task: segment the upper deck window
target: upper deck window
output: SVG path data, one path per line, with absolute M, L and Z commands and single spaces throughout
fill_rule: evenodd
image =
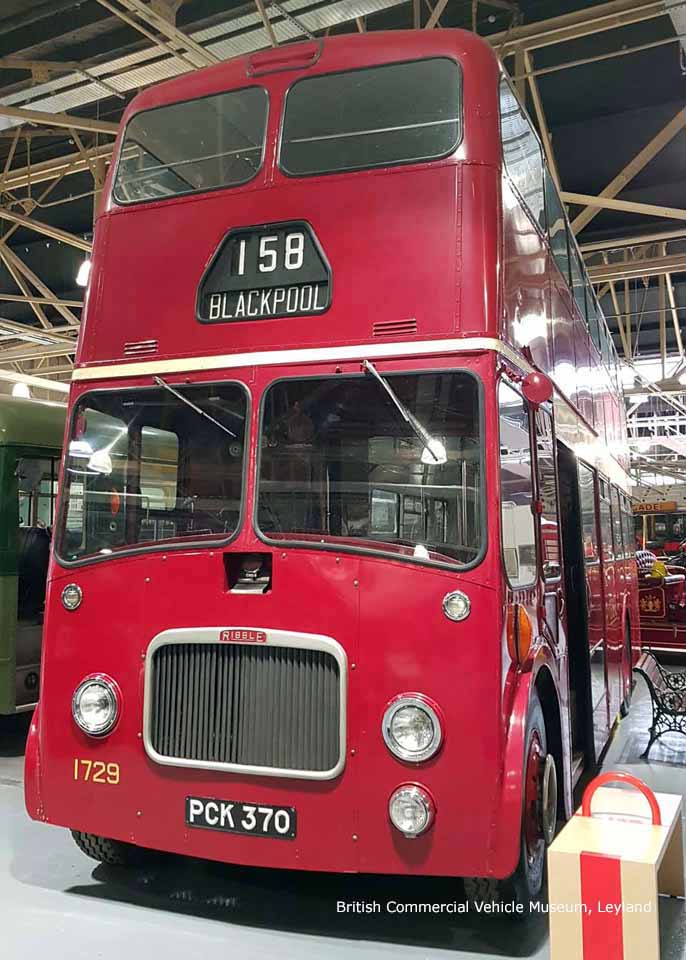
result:
M 434 58 L 311 77 L 295 83 L 287 96 L 283 128 L 280 162 L 283 171 L 292 176 L 305 176 L 437 159 L 453 152 L 461 138 L 461 72 L 457 63 L 447 58 Z
M 520 106 L 507 80 L 503 78 L 500 85 L 500 120 L 504 162 L 507 171 L 522 199 L 537 222 L 545 229 L 545 215 L 543 169 L 543 163 L 539 141 L 526 115 Z
M 114 200 L 121 204 L 151 201 L 185 194 L 235 186 L 250 180 L 261 167 L 264 145 L 268 105 L 267 92 L 259 87 L 251 87 L 165 106 L 137 113 L 126 126 L 113 192 Z

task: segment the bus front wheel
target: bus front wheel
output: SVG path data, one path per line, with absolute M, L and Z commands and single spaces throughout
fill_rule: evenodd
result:
M 123 866 L 133 866 L 141 864 L 145 858 L 147 851 L 132 844 L 103 837 L 93 834 L 72 830 L 72 835 L 76 844 L 82 852 L 91 858 L 105 864 Z
M 544 880 L 546 846 L 552 842 L 556 831 L 558 805 L 556 767 L 553 756 L 547 752 L 547 739 L 544 715 L 538 694 L 534 691 L 530 701 L 526 729 L 522 819 L 520 839 L 520 856 L 517 868 L 511 877 L 502 881 L 483 878 L 464 878 L 465 891 L 472 902 L 495 902 L 513 905 L 514 916 L 528 916 L 542 892 Z
M 534 692 L 531 698 L 527 721 L 525 762 L 523 791 L 524 795 L 519 863 L 515 872 L 506 884 L 513 900 L 522 906 L 524 913 L 528 912 L 531 903 L 539 898 L 543 888 L 546 854 L 546 848 L 554 838 L 557 820 L 557 783 L 555 762 L 553 756 L 547 752 L 547 740 L 544 716 L 538 695 Z

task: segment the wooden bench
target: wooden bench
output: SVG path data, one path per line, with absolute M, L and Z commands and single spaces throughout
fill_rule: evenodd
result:
M 686 672 L 669 673 L 660 665 L 654 654 L 645 651 L 634 668 L 634 672 L 640 674 L 645 680 L 652 699 L 653 716 L 649 742 L 641 757 L 647 758 L 654 742 L 666 732 L 677 732 L 686 736 Z

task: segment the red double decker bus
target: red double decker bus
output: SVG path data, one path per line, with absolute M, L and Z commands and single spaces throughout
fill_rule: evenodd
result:
M 71 828 L 79 847 L 98 859 L 122 863 L 148 848 L 261 867 L 467 877 L 473 894 L 505 879 L 521 902 L 540 891 L 546 841 L 571 810 L 574 784 L 597 761 L 620 709 L 628 703 L 638 627 L 632 517 L 626 491 L 623 419 L 614 349 L 533 128 L 490 47 L 471 33 L 443 30 L 371 34 L 293 45 L 226 62 L 144 91 L 128 106 L 97 225 L 92 270 L 72 389 L 58 528 L 50 574 L 41 700 L 26 749 L 26 799 L 32 817 Z

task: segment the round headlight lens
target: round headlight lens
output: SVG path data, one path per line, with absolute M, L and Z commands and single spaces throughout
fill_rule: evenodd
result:
M 76 583 L 71 583 L 64 587 L 61 596 L 63 606 L 70 611 L 76 610 L 81 605 L 83 593 L 80 587 Z
M 117 691 L 112 681 L 101 676 L 87 678 L 77 687 L 72 700 L 72 713 L 75 723 L 87 734 L 93 736 L 101 736 L 111 731 L 117 720 L 119 712 L 119 699 Z
M 461 591 L 453 591 L 444 597 L 442 605 L 444 614 L 450 619 L 454 621 L 461 621 L 465 619 L 469 616 L 471 608 L 471 603 L 468 596 Z
M 407 838 L 414 838 L 425 832 L 432 824 L 435 814 L 435 806 L 432 799 L 428 793 L 420 787 L 415 785 L 404 785 L 395 790 L 389 801 L 389 816 L 394 826 Z
M 390 751 L 399 758 L 406 761 L 421 762 L 433 756 L 440 746 L 442 738 L 441 726 L 435 710 L 421 698 L 405 696 L 396 700 L 388 706 L 383 718 L 383 737 Z

